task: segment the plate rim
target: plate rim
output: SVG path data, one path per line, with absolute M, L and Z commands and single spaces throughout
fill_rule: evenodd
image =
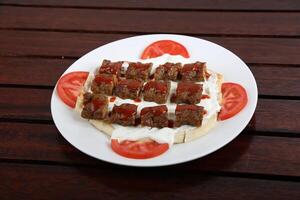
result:
M 229 139 L 229 140 L 218 147 L 211 150 L 200 156 L 195 155 L 195 156 L 186 157 L 185 159 L 181 159 L 181 161 L 178 161 L 160 164 L 161 163 L 154 163 L 150 165 L 148 164 L 142 164 L 142 161 L 138 164 L 134 162 L 137 159 L 129 159 L 132 160 L 132 164 L 130 163 L 123 163 L 112 160 L 105 159 L 97 157 L 90 153 L 83 150 L 79 147 L 74 142 L 70 141 L 68 137 L 64 135 L 57 124 L 56 120 L 53 114 L 54 105 L 53 104 L 53 100 L 56 92 L 57 82 L 56 83 L 51 96 L 51 115 L 55 125 L 58 130 L 65 140 L 67 140 L 70 144 L 81 152 L 87 155 L 97 159 L 105 162 L 124 166 L 137 167 L 155 167 L 168 166 L 172 165 L 179 164 L 195 160 L 195 159 L 202 158 L 222 148 L 234 140 L 238 136 L 241 134 L 241 133 L 249 123 L 256 109 L 258 98 L 258 90 L 256 80 L 253 74 L 247 64 L 239 57 L 234 53 L 226 48 L 218 44 L 205 39 L 185 35 L 175 34 L 144 34 L 146 35 L 141 35 L 124 38 L 107 43 L 96 48 L 86 53 L 79 58 L 68 67 L 63 73 L 60 77 L 69 72 L 74 71 L 70 68 L 86 56 L 92 54 L 100 48 L 109 45 L 113 43 L 117 43 L 121 41 L 131 39 L 143 37 L 169 37 L 167 36 L 176 37 L 181 37 L 195 39 L 204 41 L 217 46 L 217 47 L 227 51 L 228 52 L 245 65 L 248 72 L 251 77 L 254 81 L 255 85 L 254 90 L 255 88 L 254 95 L 255 105 L 253 105 L 253 108 L 249 114 L 245 124 L 246 124 L 241 130 L 237 132 L 240 132 Z M 189 143 L 178 144 L 181 145 L 185 145 Z M 144 159 L 147 160 L 152 160 L 150 159 Z M 123 159 L 128 160 L 127 158 Z

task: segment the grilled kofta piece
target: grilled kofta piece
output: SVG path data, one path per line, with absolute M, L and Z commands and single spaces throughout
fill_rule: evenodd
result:
M 175 127 L 178 127 L 182 125 L 190 125 L 194 126 L 199 127 L 201 126 L 204 113 L 204 109 L 202 106 L 190 105 L 177 105 L 175 112 L 175 117 L 176 115 L 175 122 Z
M 183 66 L 180 72 L 181 80 L 186 81 L 203 81 L 205 80 L 206 64 L 207 63 L 198 62 L 194 62 L 196 63 L 192 63 L 183 65 Z
M 109 60 L 103 60 L 102 64 L 98 72 L 100 74 L 109 74 L 117 76 L 115 77 L 120 77 L 122 73 L 122 66 L 123 62 L 122 61 L 116 62 L 112 62 Z
M 169 80 L 176 81 L 180 70 L 181 68 L 181 64 L 179 63 L 173 64 L 175 63 L 165 63 L 164 65 L 160 65 L 160 66 L 156 68 L 156 70 L 154 74 L 154 79 L 157 80 Z
M 115 75 L 105 74 L 97 74 L 92 82 L 91 86 L 91 90 L 95 93 L 100 94 L 111 95 L 113 94 L 113 90 L 116 82 L 116 78 Z
M 145 101 L 151 101 L 160 104 L 166 103 L 166 101 L 167 101 L 170 89 L 170 81 L 158 81 L 154 80 L 156 81 L 148 81 L 144 86 L 143 92 L 143 96 Z
M 131 64 L 130 62 L 125 75 L 127 79 L 133 79 L 138 80 L 147 81 L 150 75 L 152 66 L 152 63 L 146 63 L 144 64 L 140 62 L 133 63 L 133 61 Z
M 143 126 L 156 127 L 160 128 L 167 127 L 168 125 L 168 111 L 167 106 L 163 105 L 161 106 L 147 107 L 142 109 L 141 112 L 141 125 Z
M 138 80 L 128 79 L 120 79 L 116 85 L 115 90 L 115 92 L 114 90 L 115 95 L 121 98 L 126 99 L 138 99 L 140 96 L 141 91 L 143 86 L 143 82 Z
M 200 103 L 202 95 L 203 87 L 201 84 L 197 84 L 192 82 L 179 82 L 177 86 L 176 93 L 176 95 L 171 98 L 171 101 L 177 103 L 196 104 Z
M 113 109 L 111 113 L 111 118 L 110 118 L 112 123 L 116 123 L 125 126 L 134 126 L 135 124 L 136 117 L 137 113 L 137 106 L 133 104 L 130 104 L 127 103 L 123 104 L 119 105 L 121 106 L 114 105 Z
M 90 119 L 95 119 L 106 120 L 109 112 L 108 109 L 108 100 L 107 96 L 100 94 L 85 93 L 84 95 L 83 104 L 83 109 L 81 113 L 81 115 L 83 118 Z

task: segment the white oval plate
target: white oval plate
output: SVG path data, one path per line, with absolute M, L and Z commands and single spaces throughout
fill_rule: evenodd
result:
M 228 50 L 214 43 L 205 40 L 187 36 L 168 34 L 157 34 L 153 35 L 146 35 L 127 38 L 110 43 L 100 47 L 88 53 L 75 62 L 66 70 L 64 74 L 72 71 L 89 71 L 98 67 L 101 59 L 120 60 L 138 60 L 144 48 L 154 41 L 166 39 L 177 41 L 185 46 L 190 54 L 191 60 L 206 61 L 208 68 L 223 74 L 226 82 L 235 82 L 244 86 L 248 95 L 248 103 L 242 111 L 232 118 L 225 121 L 219 122 L 217 126 L 204 136 L 192 142 L 181 144 L 176 144 L 164 154 L 154 158 L 141 160 L 133 159 L 129 159 L 118 155 L 111 150 L 110 145 L 110 139 L 90 124 L 62 102 L 59 98 L 55 88 L 52 95 L 51 104 L 52 116 L 56 126 L 66 140 L 82 152 L 95 158 L 112 163 L 131 166 L 162 166 L 180 163 L 202 157 L 215 151 L 222 147 L 234 139 L 246 126 L 249 122 L 255 110 L 257 102 L 257 86 L 253 75 L 245 63 L 237 56 Z

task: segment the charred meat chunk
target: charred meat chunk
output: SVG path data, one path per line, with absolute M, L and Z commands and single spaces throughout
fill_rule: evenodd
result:
M 159 65 L 161 66 L 157 67 L 155 72 L 154 75 L 155 80 L 169 80 L 176 81 L 180 70 L 181 68 L 181 64 L 179 63 L 173 64 L 175 63 L 166 63 L 163 65 Z
M 161 106 L 147 107 L 142 109 L 141 112 L 141 125 L 143 126 L 156 127 L 160 128 L 164 127 L 168 127 L 168 111 L 167 106 L 163 105 Z
M 99 94 L 112 95 L 113 93 L 114 86 L 116 81 L 115 75 L 103 74 L 100 74 L 96 75 L 91 85 L 91 90 L 95 93 Z
M 137 106 L 133 104 L 130 104 L 127 103 L 123 104 L 119 105 L 121 106 L 114 105 L 111 115 L 111 121 L 112 123 L 116 123 L 125 126 L 134 126 L 135 124 L 136 117 L 137 113 Z
M 115 77 L 120 77 L 122 72 L 122 66 L 123 62 L 122 61 L 116 62 L 112 62 L 109 60 L 103 60 L 103 61 L 98 73 L 101 74 L 109 74 L 117 76 Z
M 166 102 L 168 98 L 170 87 L 170 82 L 168 81 L 148 81 L 144 86 L 143 92 L 143 96 L 145 101 L 151 101 L 155 102 L 159 104 L 166 103 Z
M 130 62 L 125 75 L 127 79 L 133 79 L 145 81 L 149 78 L 152 66 L 152 63 L 146 63 L 144 64 L 140 62 L 134 63 L 132 62 L 131 64 Z
M 177 87 L 176 92 L 175 98 L 172 98 L 172 101 L 174 101 L 177 103 L 195 104 L 200 103 L 202 94 L 203 88 L 201 84 L 197 84 L 192 82 L 179 82 Z
M 181 78 L 184 81 L 203 81 L 205 80 L 206 64 L 207 63 L 196 62 L 195 63 L 185 64 L 182 68 L 180 72 Z
M 140 95 L 141 89 L 142 91 L 143 82 L 139 81 L 140 80 L 126 79 L 120 79 L 115 88 L 115 95 L 121 98 L 126 99 L 137 99 Z
M 199 127 L 201 126 L 204 113 L 204 109 L 202 106 L 190 105 L 177 105 L 175 112 L 176 119 L 175 120 L 175 126 L 178 127 L 182 125 L 190 125 L 194 126 Z
M 107 118 L 108 114 L 108 100 L 107 96 L 100 94 L 85 93 L 84 95 L 83 104 L 83 109 L 81 113 L 81 115 L 83 118 L 90 119 L 100 119 L 102 120 Z

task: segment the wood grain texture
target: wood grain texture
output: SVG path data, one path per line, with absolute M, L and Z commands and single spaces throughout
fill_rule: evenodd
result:
M 60 58 L 68 56 L 71 57 L 79 57 L 92 50 L 100 46 L 118 39 L 122 39 L 133 35 L 119 34 L 100 34 L 78 33 L 70 33 L 50 32 L 28 31 L 8 31 L 0 30 L 0 40 L 1 46 L 0 55 L 9 56 L 49 56 L 60 57 Z
M 283 199 L 287 197 L 292 200 L 296 200 L 300 197 L 298 187 L 299 189 L 300 183 L 294 182 L 277 181 L 229 177 L 210 176 L 194 173 L 187 174 L 172 170 L 156 169 L 151 168 L 149 169 L 124 168 L 123 170 L 117 169 L 113 169 L 73 167 L 28 165 L 8 164 L 0 164 L 1 169 L 0 173 L 1 179 L 0 196 L 4 199 L 43 199 L 100 199 L 134 199 L 200 199 L 256 199 L 264 199 L 268 198 L 277 199 Z
M 300 1 L 294 0 L 281 1 L 277 0 L 250 1 L 238 0 L 228 1 L 224 0 L 182 1 L 178 0 L 140 1 L 131 0 L 127 1 L 115 0 L 110 1 L 52 0 L 39 1 L 35 0 L 0 0 L 0 7 L 0 178 L 0 199 L 7 199 L 175 199 L 292 199 L 300 199 L 300 170 L 300 103 L 299 96 L 300 58 L 299 54 L 300 42 Z M 245 130 L 234 140 L 219 150 L 203 158 L 186 163 L 160 168 L 132 168 L 114 165 L 88 157 L 68 143 L 59 132 L 53 123 L 50 111 L 52 89 L 58 78 L 70 64 L 86 53 L 102 45 L 123 38 L 150 33 L 173 33 L 190 35 L 209 40 L 227 48 L 243 59 L 249 66 L 257 80 L 260 96 L 255 114 Z
M 274 13 L 254 12 L 250 13 L 246 12 L 192 12 L 182 11 L 178 12 L 174 11 L 154 11 L 126 10 L 104 10 L 61 8 L 43 8 L 21 7 L 1 6 L 0 19 L 5 19 L 0 21 L 0 28 L 42 29 L 52 30 L 89 31 L 111 31 L 154 33 L 175 33 L 188 34 L 249 35 L 272 36 L 300 36 L 300 13 L 282 13 L 278 12 Z
M 188 171 L 217 171 L 239 173 L 250 173 L 270 175 L 296 176 L 300 177 L 300 172 L 297 170 L 300 163 L 300 138 L 256 136 L 241 134 L 239 137 L 223 148 L 212 154 L 203 158 L 187 163 L 169 167 L 169 169 L 174 169 Z M 60 163 L 87 165 L 102 167 L 111 167 L 112 165 L 89 157 L 80 152 L 69 144 L 60 134 L 54 125 L 17 123 L 0 123 L 0 128 L 2 133 L 0 136 L 0 159 L 34 160 L 39 161 L 48 161 Z
M 92 50 L 100 46 L 110 42 L 132 36 L 134 36 L 129 34 L 117 34 L 85 33 L 72 33 L 29 31 L 16 31 L 0 30 L 0 43 L 2 48 L 0 50 L 0 56 L 38 56 L 67 57 L 79 57 Z M 298 53 L 300 45 L 300 39 L 282 38 L 245 38 L 223 37 L 203 37 L 199 36 L 199 38 L 205 39 L 216 43 L 223 46 L 239 56 L 246 62 L 250 63 L 285 64 L 289 64 L 300 65 L 300 57 Z
M 193 10 L 224 10 L 222 11 L 231 10 L 252 10 L 275 11 L 279 10 L 282 11 L 291 11 L 300 10 L 300 5 L 299 1 L 295 0 L 287 0 L 283 1 L 277 0 L 250 1 L 240 0 L 233 0 L 229 1 L 223 0 L 200 0 L 202 1 L 194 0 L 185 1 L 179 0 L 172 0 L 172 3 L 168 0 L 162 0 L 158 1 L 148 0 L 141 1 L 129 0 L 125 1 L 119 0 L 104 0 L 100 1 L 94 0 L 85 1 L 79 0 L 48 0 L 44 1 L 34 0 L 21 1 L 17 0 L 2 0 L 0 4 L 10 4 L 24 6 L 51 6 L 76 7 L 80 8 L 84 7 L 91 8 L 103 8 L 146 9 L 169 9 L 180 10 L 184 9 Z
M 245 10 L 249 11 L 255 10 L 272 11 L 276 10 L 287 11 L 296 11 L 300 10 L 300 5 L 299 1 L 295 0 L 286 0 L 284 1 L 278 0 L 248 1 L 244 0 L 233 0 L 229 1 L 225 0 L 191 0 L 187 1 L 177 0 L 172 0 L 172 3 L 168 0 L 162 0 L 158 1 L 148 0 L 141 1 L 131 0 L 124 1 L 120 0 L 104 0 L 100 1 L 96 0 L 91 0 L 87 1 L 81 0 L 46 0 L 42 1 L 36 0 L 28 0 L 24 1 L 14 0 L 2 0 L 0 4 L 10 4 L 22 6 L 53 6 L 72 7 L 76 7 L 80 8 L 84 7 L 93 8 L 108 8 L 151 9 L 171 9 L 180 10 L 184 9 L 193 10 L 224 10 L 222 11 L 231 10 Z
M 1 158 L 4 159 L 32 160 L 45 161 L 52 161 L 68 163 L 87 164 L 97 164 L 100 166 L 102 162 L 97 162 L 97 160 L 87 156 L 82 153 L 67 142 L 61 135 L 55 126 L 56 125 L 40 124 L 12 123 L 9 123 L 1 122 L 0 127 L 2 133 L 0 137 L 3 141 L 0 145 Z
M 75 60 L 65 59 L 54 59 L 28 58 L 6 57 L 2 57 L 0 60 L 0 72 L 1 70 L 0 79 L 0 84 L 7 85 L 19 85 L 42 86 L 49 86 L 54 87 L 58 79 L 61 75 Z
M 0 88 L 0 118 L 10 119 L 41 120 L 51 120 L 50 105 L 52 90 L 45 89 L 15 88 Z M 300 100 L 287 100 L 265 99 L 259 99 L 256 111 L 251 121 L 248 126 L 248 130 L 257 131 L 263 131 L 291 133 L 300 133 Z
M 286 97 L 293 96 L 299 96 L 300 88 L 299 80 L 300 74 L 300 68 L 298 67 L 276 66 L 258 65 L 250 64 L 250 68 L 257 82 L 257 85 L 259 90 L 259 94 L 273 95 L 286 96 Z
M 6 57 L 2 57 L 0 60 L 0 71 L 2 72 L 0 75 L 0 84 L 5 85 L 17 85 L 44 86 L 53 87 L 61 74 L 76 60 L 74 59 L 59 59 L 37 58 L 34 59 L 30 58 Z M 300 86 L 299 82 L 300 72 L 300 68 L 296 67 L 270 65 L 250 64 L 250 68 L 256 79 L 258 86 L 260 95 L 267 95 L 290 96 L 294 97 L 299 96 Z
M 19 88 L 15 89 L 11 88 L 0 88 L 0 109 L 1 111 L 0 118 L 13 119 L 15 118 L 20 119 L 51 120 L 50 105 L 52 90 L 41 89 Z

